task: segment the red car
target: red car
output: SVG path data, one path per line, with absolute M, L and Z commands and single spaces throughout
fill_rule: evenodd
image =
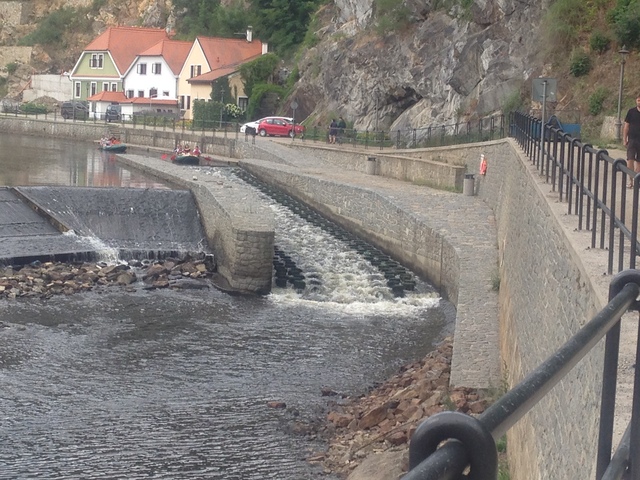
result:
M 259 124 L 257 130 L 260 136 L 264 137 L 268 135 L 271 136 L 287 136 L 292 137 L 297 136 L 304 137 L 304 127 L 299 124 L 294 124 L 286 118 L 280 117 L 272 117 L 263 120 Z

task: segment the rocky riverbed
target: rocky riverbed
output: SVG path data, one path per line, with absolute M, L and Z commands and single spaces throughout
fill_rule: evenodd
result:
M 212 282 L 204 281 L 214 275 L 215 267 L 209 256 L 197 259 L 187 257 L 182 259 L 172 258 L 154 261 L 137 261 L 115 264 L 82 262 L 74 263 L 50 262 L 35 262 L 22 266 L 10 266 L 0 267 L 0 298 L 9 298 L 36 297 L 46 299 L 56 295 L 67 295 L 119 286 L 128 290 L 168 288 L 209 288 Z
M 322 465 L 325 470 L 353 480 L 399 478 L 408 469 L 408 441 L 420 422 L 431 415 L 447 410 L 457 411 L 474 415 L 482 413 L 491 401 L 489 393 L 467 388 L 449 388 L 449 380 L 453 338 L 449 337 L 423 359 L 404 366 L 390 379 L 374 387 L 368 394 L 355 397 L 345 397 L 329 389 L 322 391 L 323 395 L 334 397 L 329 403 L 330 410 L 324 423 L 317 426 L 314 433 L 328 438 L 328 448 L 322 452 L 318 452 L 307 460 Z M 386 456 L 379 455 L 376 461 L 370 463 L 371 458 L 383 452 L 391 452 Z

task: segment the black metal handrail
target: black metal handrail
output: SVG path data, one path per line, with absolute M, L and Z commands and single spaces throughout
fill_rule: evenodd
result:
M 539 172 L 552 187 L 561 202 L 566 202 L 568 214 L 577 216 L 577 230 L 591 230 L 591 248 L 608 249 L 607 273 L 612 274 L 627 268 L 635 268 L 640 247 L 638 240 L 638 220 L 640 193 L 640 175 L 627 168 L 625 159 L 612 159 L 607 150 L 595 148 L 576 139 L 554 126 L 543 124 L 541 120 L 516 111 L 510 118 L 510 135 L 516 139 Z M 632 199 L 629 206 L 626 184 L 633 182 Z
M 413 434 L 410 445 L 409 462 L 410 470 L 402 480 L 451 480 L 465 478 L 476 480 L 495 480 L 497 475 L 497 454 L 495 442 L 542 398 L 606 335 L 605 355 L 596 476 L 596 480 L 611 480 L 620 479 L 625 471 L 629 471 L 631 480 L 640 480 L 640 395 L 637 368 L 636 373 L 631 422 L 613 457 L 611 457 L 618 353 L 620 333 L 620 319 L 627 310 L 640 310 L 637 299 L 640 292 L 640 270 L 627 270 L 616 275 L 610 285 L 609 304 L 553 354 L 516 386 L 499 399 L 477 418 L 458 412 L 444 412 L 436 414 L 424 421 Z M 462 473 L 469 467 L 469 474 L 463 478 Z

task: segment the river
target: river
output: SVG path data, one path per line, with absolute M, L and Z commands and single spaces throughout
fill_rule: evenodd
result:
M 266 297 L 229 296 L 213 288 L 203 291 L 142 290 L 127 292 L 116 289 L 41 300 L 0 300 L 0 479 L 67 478 L 98 479 L 291 479 L 334 478 L 304 460 L 324 446 L 320 439 L 296 433 L 296 424 L 311 422 L 324 415 L 328 400 L 320 394 L 323 386 L 347 394 L 358 394 L 395 372 L 401 364 L 423 357 L 452 327 L 455 310 L 422 281 L 403 299 L 390 295 L 372 268 L 341 241 L 334 241 L 285 208 L 264 197 L 277 216 L 276 242 L 286 247 L 306 270 L 314 269 L 323 280 L 323 288 L 312 295 L 277 287 Z M 113 157 L 104 156 L 92 144 L 28 136 L 0 136 L 0 185 L 55 185 L 168 188 L 160 183 L 119 166 Z M 285 402 L 288 408 L 279 410 L 266 407 L 269 400 Z M 233 171 L 220 169 L 214 175 L 230 175 Z

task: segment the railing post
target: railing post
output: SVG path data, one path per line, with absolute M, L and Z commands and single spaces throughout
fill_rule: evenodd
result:
M 615 407 L 616 387 L 618 366 L 620 331 L 620 319 L 609 331 L 606 336 L 603 370 L 603 386 L 601 396 L 600 421 L 598 443 L 598 449 L 596 471 L 596 480 L 600 480 L 611 460 L 613 430 Z M 626 270 L 613 277 L 609 289 L 609 302 L 630 282 L 640 286 L 640 270 Z M 638 310 L 639 306 L 637 301 L 628 309 Z M 638 384 L 636 377 L 636 389 Z M 634 394 L 634 403 L 636 399 Z

